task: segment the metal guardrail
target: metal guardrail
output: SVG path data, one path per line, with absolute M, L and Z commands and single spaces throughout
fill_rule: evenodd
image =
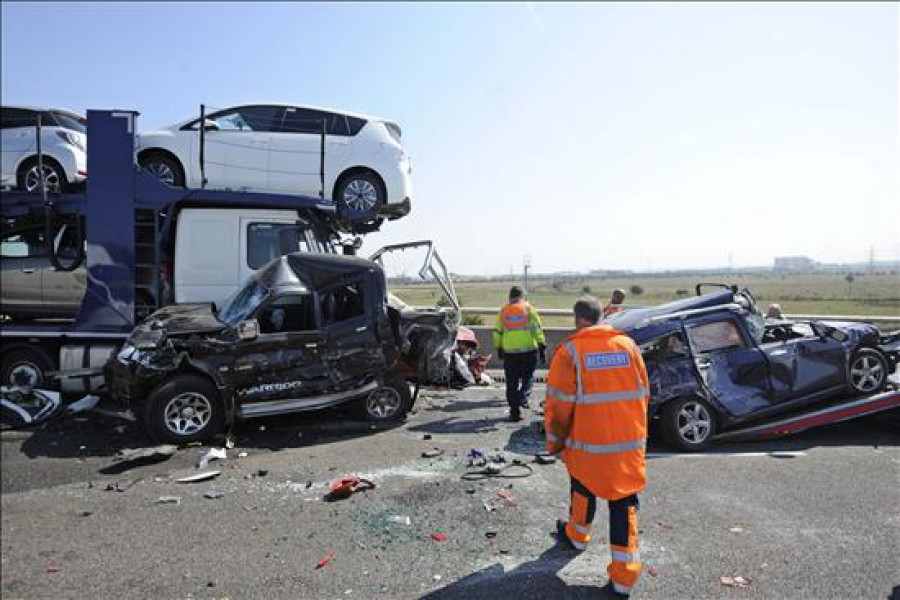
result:
M 888 323 L 900 325 L 900 315 L 832 315 L 810 314 L 788 314 L 783 316 L 787 319 L 805 320 L 839 321 L 853 321 L 875 323 Z M 475 307 L 461 307 L 461 311 L 465 314 L 493 316 L 499 314 L 499 308 Z M 539 308 L 539 313 L 543 316 L 573 316 L 573 311 L 570 309 L 551 309 Z M 629 308 L 643 308 L 636 306 L 632 306 Z

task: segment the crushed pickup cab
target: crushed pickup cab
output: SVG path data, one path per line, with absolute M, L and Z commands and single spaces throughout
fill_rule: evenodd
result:
M 760 313 L 751 291 L 713 284 L 723 289 L 703 294 L 697 285 L 697 296 L 650 308 L 628 310 L 611 316 L 607 323 L 632 337 L 641 347 L 650 380 L 651 395 L 650 412 L 668 443 L 682 450 L 698 450 L 707 446 L 717 432 L 731 430 L 762 419 L 832 399 L 837 396 L 874 394 L 884 389 L 897 363 L 897 352 L 890 349 L 874 326 L 862 323 L 808 321 L 766 320 Z
M 170 306 L 159 310 L 142 322 L 104 369 L 112 396 L 133 405 L 151 436 L 162 441 L 181 443 L 210 438 L 236 419 L 311 410 L 345 404 L 363 418 L 373 421 L 401 420 L 414 403 L 407 381 L 397 373 L 404 362 L 416 367 L 415 380 L 427 383 L 448 368 L 456 333 L 457 311 L 452 309 L 402 310 L 390 305 L 383 268 L 373 261 L 351 256 L 301 253 L 284 256 L 259 269 L 221 308 L 208 304 Z M 434 254 L 431 250 L 424 271 L 433 270 Z

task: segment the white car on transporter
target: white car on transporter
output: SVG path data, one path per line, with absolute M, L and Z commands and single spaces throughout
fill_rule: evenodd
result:
M 0 186 L 33 192 L 40 190 L 40 175 L 38 163 L 36 127 L 38 116 L 41 116 L 41 149 L 45 184 L 50 191 L 66 192 L 86 180 L 86 120 L 79 114 L 67 110 L 17 106 L 3 106 L 0 111 L 0 153 L 2 160 L 0 167 Z
M 204 131 L 204 163 L 207 188 L 318 196 L 322 188 L 322 132 L 325 128 L 324 188 L 325 196 L 343 200 L 350 208 L 363 211 L 377 210 L 379 215 L 396 219 L 409 213 L 411 186 L 409 159 L 400 142 L 401 130 L 397 122 L 341 111 L 282 104 L 253 104 L 222 109 L 206 114 Z M 171 186 L 201 187 L 199 117 L 152 132 L 139 134 L 137 144 L 137 159 L 142 167 Z

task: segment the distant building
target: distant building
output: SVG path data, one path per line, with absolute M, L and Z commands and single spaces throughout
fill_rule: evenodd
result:
M 774 260 L 774 272 L 807 272 L 815 270 L 817 263 L 808 257 L 802 256 L 791 256 L 787 257 L 776 257 Z

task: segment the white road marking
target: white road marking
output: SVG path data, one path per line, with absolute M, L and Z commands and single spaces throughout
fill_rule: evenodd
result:
M 646 458 L 706 458 L 759 457 L 788 458 L 793 458 L 807 455 L 806 451 L 770 451 L 768 452 L 724 452 L 702 453 L 661 453 L 655 452 L 646 454 Z

